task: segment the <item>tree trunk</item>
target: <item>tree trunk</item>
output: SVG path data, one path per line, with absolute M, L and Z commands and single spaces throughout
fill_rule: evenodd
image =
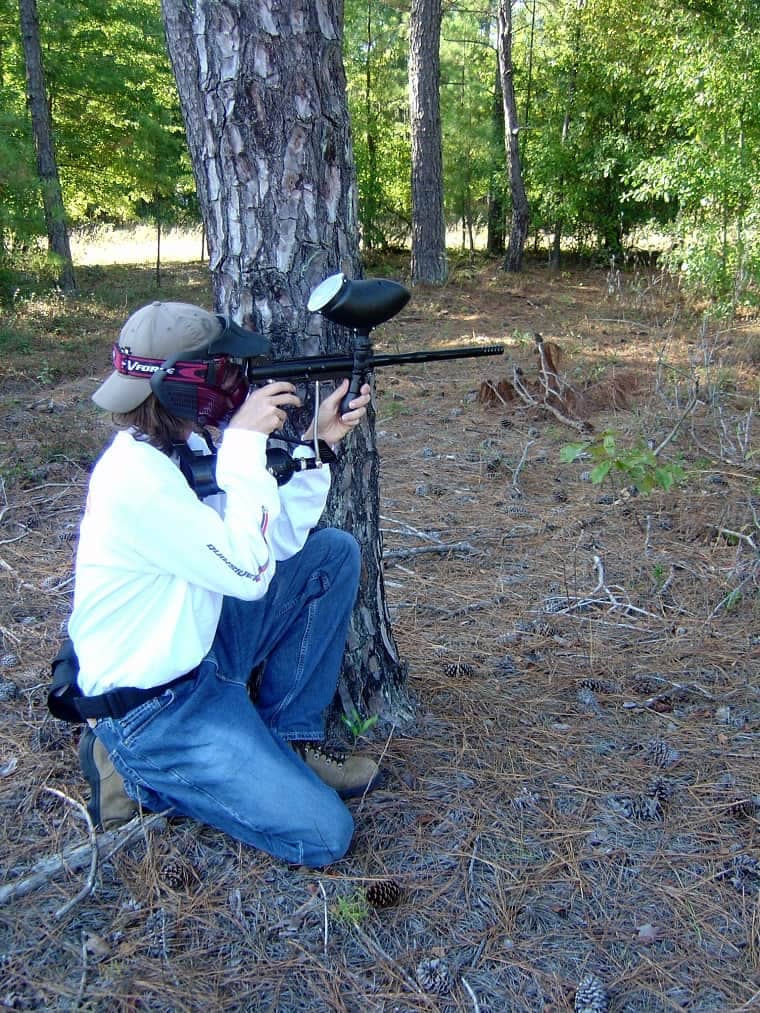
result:
M 274 6 L 265 0 L 234 4 L 211 0 L 162 0 L 167 42 L 178 86 L 206 234 L 216 309 L 269 335 L 277 357 L 344 351 L 350 347 L 350 336 L 306 309 L 309 293 L 326 277 L 341 270 L 349 277 L 360 277 L 356 207 L 356 188 L 342 57 L 342 4 L 309 3 L 305 0 Z M 405 672 L 393 638 L 385 599 L 379 527 L 379 464 L 374 435 L 374 415 L 370 412 L 367 422 L 342 444 L 325 519 L 354 534 L 363 549 L 362 582 L 352 620 L 339 695 L 346 711 L 395 713 L 405 705 L 403 689 Z
M 377 214 L 377 197 L 380 190 L 377 169 L 376 117 L 374 109 L 375 101 L 373 92 L 372 65 L 374 43 L 372 19 L 373 9 L 372 0 L 368 0 L 366 22 L 366 56 L 364 86 L 365 122 L 367 153 L 367 181 L 363 214 L 363 246 L 365 250 L 373 250 L 376 244 L 377 234 L 376 220 Z
M 412 0 L 409 27 L 409 77 L 410 97 L 412 228 L 411 251 L 411 274 L 413 283 L 444 284 L 448 276 L 443 191 L 442 137 L 440 111 L 440 62 L 439 51 L 442 11 L 441 0 Z
M 487 229 L 487 250 L 490 255 L 503 255 L 505 247 L 505 211 L 501 179 L 504 168 L 504 107 L 500 73 L 497 54 L 492 112 L 493 149 L 500 153 L 497 161 L 495 156 L 489 184 Z
M 26 70 L 27 101 L 30 112 L 37 159 L 37 168 L 40 181 L 49 250 L 55 259 L 59 274 L 58 283 L 65 293 L 70 294 L 76 291 L 76 285 L 58 169 L 55 154 L 52 126 L 44 75 L 38 16 L 36 0 L 19 0 L 20 23 Z
M 585 6 L 585 0 L 577 0 L 573 20 L 571 62 L 568 80 L 565 111 L 563 120 L 560 143 L 563 148 L 567 145 L 569 136 L 572 113 L 574 109 L 581 40 L 581 13 Z M 560 212 L 555 226 L 553 242 L 550 254 L 549 265 L 551 270 L 555 271 L 561 268 L 561 244 L 564 225 L 564 220 Z M 563 203 L 563 194 L 565 183 L 564 177 L 561 175 L 557 183 L 558 203 L 561 210 Z
M 523 181 L 519 147 L 519 127 L 513 79 L 512 50 L 512 0 L 499 0 L 498 13 L 498 37 L 497 41 L 501 82 L 503 95 L 505 127 L 505 144 L 509 174 L 512 209 L 510 234 L 504 266 L 505 271 L 518 272 L 522 269 L 523 252 L 529 226 L 529 209 Z

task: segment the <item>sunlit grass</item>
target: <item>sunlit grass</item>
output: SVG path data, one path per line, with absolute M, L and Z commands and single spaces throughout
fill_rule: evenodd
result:
M 149 225 L 122 227 L 105 226 L 74 232 L 71 237 L 72 256 L 76 268 L 99 265 L 155 265 L 157 253 L 157 234 L 155 226 Z M 160 260 L 162 264 L 198 262 L 201 258 L 202 235 L 200 227 L 170 229 L 162 232 L 161 239 Z

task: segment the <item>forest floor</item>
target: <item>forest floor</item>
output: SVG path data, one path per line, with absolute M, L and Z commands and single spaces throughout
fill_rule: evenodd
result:
M 147 268 L 83 268 L 80 301 L 40 297 L 19 301 L 1 322 L 0 743 L 0 1008 L 49 1010 L 260 1011 L 576 1011 L 623 1013 L 760 1009 L 760 473 L 756 433 L 760 324 L 756 318 L 713 324 L 661 274 L 573 268 L 554 276 L 535 264 L 518 277 L 482 262 L 455 266 L 446 288 L 415 291 L 410 305 L 375 334 L 380 351 L 503 341 L 505 356 L 416 366 L 378 375 L 375 405 L 387 598 L 398 648 L 408 668 L 407 692 L 358 741 L 381 758 L 389 778 L 384 788 L 350 804 L 358 830 L 347 858 L 326 870 L 292 869 L 191 821 L 150 818 L 132 834 L 102 835 L 97 858 L 80 806 L 87 796 L 76 758 L 77 731 L 48 717 L 45 700 L 49 666 L 70 609 L 73 559 L 88 473 L 110 430 L 88 397 L 108 369 L 110 345 L 128 311 L 155 297 L 209 302 L 205 268 L 174 264 L 157 294 Z M 593 456 L 562 463 L 562 447 L 604 435 L 614 468 L 603 484 L 592 481 Z M 662 477 L 685 476 L 670 489 L 636 495 L 630 471 L 650 446 Z M 535 333 L 558 363 L 564 398 L 545 405 Z M 393 880 L 401 893 L 390 907 L 375 906 L 368 886 Z

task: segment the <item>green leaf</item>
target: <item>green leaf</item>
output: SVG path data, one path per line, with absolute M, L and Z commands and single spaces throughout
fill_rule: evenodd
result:
M 607 460 L 608 461 L 603 461 L 591 470 L 590 475 L 590 479 L 593 484 L 601 484 L 607 476 L 613 465 L 613 461 Z
M 588 442 L 569 444 L 562 447 L 559 454 L 560 461 L 563 463 L 570 463 L 578 459 L 579 456 L 586 451 L 589 446 Z
M 602 445 L 605 452 L 610 456 L 614 456 L 616 452 L 616 440 L 614 434 L 610 433 L 606 433 L 603 438 Z

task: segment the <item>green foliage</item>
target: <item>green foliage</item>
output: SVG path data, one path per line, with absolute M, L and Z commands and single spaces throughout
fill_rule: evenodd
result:
M 582 457 L 588 457 L 595 463 L 590 472 L 590 480 L 595 484 L 602 484 L 609 476 L 612 481 L 616 477 L 621 478 L 626 486 L 633 485 L 640 493 L 648 493 L 657 488 L 667 491 L 686 477 L 682 467 L 674 463 L 663 463 L 641 440 L 634 448 L 625 449 L 620 447 L 614 432 L 607 430 L 595 440 L 569 444 L 560 450 L 560 460 L 564 463 L 570 463 Z
M 445 209 L 448 223 L 462 226 L 462 249 L 469 246 L 469 231 L 485 226 L 489 192 L 492 188 L 492 166 L 504 162 L 504 139 L 501 124 L 497 135 L 494 128 L 494 84 L 496 68 L 496 56 L 491 37 L 491 21 L 483 12 L 453 8 L 446 12 L 441 39 L 441 115 L 444 126 L 443 149 L 445 172 Z
M 536 243 L 561 235 L 566 247 L 605 257 L 624 252 L 639 229 L 655 230 L 669 245 L 664 264 L 676 270 L 686 290 L 709 295 L 720 312 L 760 301 L 760 11 L 757 0 L 682 0 L 674 5 L 661 0 L 532 0 L 512 6 L 515 25 L 513 55 L 521 156 Z M 198 209 L 174 80 L 165 47 L 157 0 L 119 0 L 105 7 L 96 0 L 38 0 L 45 66 L 65 206 L 70 223 L 127 222 L 146 217 L 164 223 L 197 219 Z M 405 247 L 410 231 L 410 140 L 408 102 L 408 9 L 389 0 L 346 0 L 344 24 L 344 56 L 358 186 L 359 222 L 365 254 Z M 444 155 L 444 197 L 448 225 L 460 228 L 462 247 L 469 247 L 474 231 L 484 226 L 493 193 L 506 194 L 505 215 L 509 215 L 503 131 L 498 94 L 493 9 L 446 5 L 441 36 L 441 108 Z M 44 230 L 24 87 L 24 71 L 15 0 L 0 0 L 0 288 L 14 289 L 13 267 L 39 271 L 44 263 L 38 241 Z
M 120 0 L 106 7 L 93 0 L 37 0 L 46 82 L 54 128 L 56 153 L 69 225 L 103 221 L 131 221 L 147 213 L 169 221 L 194 211 L 194 188 L 173 76 L 165 48 L 159 5 L 151 0 Z M 3 40 L 0 82 L 0 253 L 1 287 L 13 286 L 11 267 L 39 271 L 39 239 L 45 235 L 37 180 L 35 156 L 25 104 L 24 68 L 16 3 L 0 0 L 0 34 Z
M 341 720 L 353 737 L 357 739 L 368 732 L 377 723 L 378 719 L 377 715 L 373 715 L 366 718 L 362 717 L 354 707 L 349 714 L 341 714 Z
M 338 897 L 331 909 L 332 914 L 335 920 L 349 926 L 359 925 L 367 919 L 370 912 L 370 908 L 365 896 L 362 892 L 357 891 L 350 895 Z
M 352 125 L 353 147 L 358 182 L 360 227 L 365 250 L 386 249 L 402 245 L 409 232 L 411 219 L 410 140 L 408 127 L 407 54 L 407 16 L 390 4 L 377 3 L 372 0 L 350 0 L 346 3 L 343 52 Z

